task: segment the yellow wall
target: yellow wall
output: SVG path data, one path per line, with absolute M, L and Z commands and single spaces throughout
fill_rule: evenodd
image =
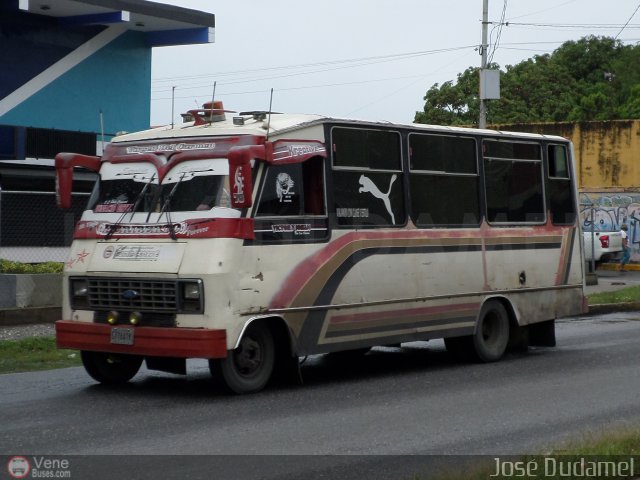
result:
M 580 191 L 587 192 L 627 191 L 640 192 L 640 120 L 622 120 L 598 122 L 497 125 L 492 128 L 506 130 L 559 135 L 570 139 L 574 145 Z

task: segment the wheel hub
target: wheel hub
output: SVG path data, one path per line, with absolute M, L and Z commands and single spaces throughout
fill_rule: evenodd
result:
M 262 350 L 259 342 L 249 337 L 245 337 L 241 342 L 234 356 L 234 360 L 240 372 L 245 375 L 251 374 L 258 369 L 262 361 Z

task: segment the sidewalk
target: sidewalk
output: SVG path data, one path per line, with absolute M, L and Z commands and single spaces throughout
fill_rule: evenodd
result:
M 618 290 L 632 286 L 640 285 L 640 265 L 635 264 L 626 266 L 627 272 L 618 272 L 618 264 L 603 264 L 595 271 L 598 281 L 597 285 L 589 285 L 585 287 L 585 295 L 589 295 L 593 293 L 605 292 Z

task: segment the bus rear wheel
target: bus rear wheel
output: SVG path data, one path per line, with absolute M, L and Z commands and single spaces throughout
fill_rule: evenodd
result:
M 503 304 L 497 301 L 488 301 L 483 306 L 481 310 L 475 334 L 473 336 L 473 342 L 474 352 L 477 359 L 483 362 L 493 362 L 499 360 L 505 352 L 509 341 L 509 320 L 507 312 Z
M 125 383 L 132 379 L 138 372 L 144 357 L 124 354 L 116 354 L 103 352 L 81 351 L 81 357 L 84 368 L 91 377 L 97 381 L 104 384 L 120 384 Z
M 245 332 L 238 347 L 234 350 L 228 352 L 227 357 L 222 359 L 213 359 L 209 361 L 210 371 L 216 381 L 223 382 L 223 386 L 237 394 L 253 393 L 263 389 L 271 377 L 275 363 L 275 344 L 273 335 L 265 325 L 259 324 L 250 326 Z
M 457 360 L 464 361 L 494 362 L 501 358 L 506 350 L 509 339 L 509 319 L 505 308 L 500 302 L 493 300 L 485 303 L 480 311 L 476 331 L 472 336 L 450 337 L 444 339 L 447 351 Z

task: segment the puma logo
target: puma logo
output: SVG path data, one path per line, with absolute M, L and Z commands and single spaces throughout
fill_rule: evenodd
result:
M 386 209 L 391 217 L 391 223 L 395 225 L 395 218 L 391 206 L 389 198 L 391 191 L 392 186 L 398 175 L 393 174 L 390 181 L 388 191 L 386 194 L 380 191 L 380 190 L 371 179 L 362 175 L 360 176 L 359 181 L 360 184 L 359 193 L 371 193 L 375 197 L 383 201 Z

